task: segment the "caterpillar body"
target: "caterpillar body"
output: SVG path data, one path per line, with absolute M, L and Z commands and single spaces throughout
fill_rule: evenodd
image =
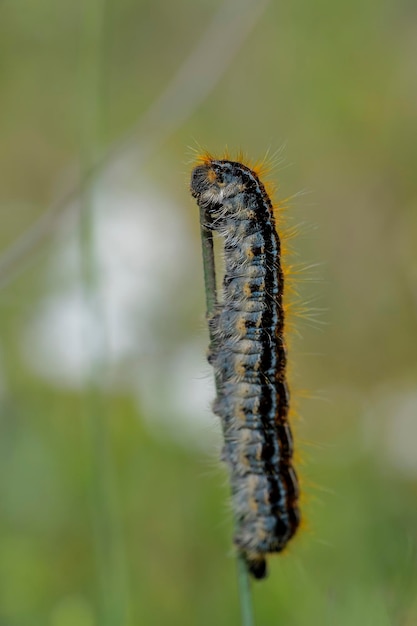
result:
M 217 232 L 223 240 L 225 265 L 221 299 L 216 304 L 214 313 L 209 320 L 211 342 L 208 359 L 215 371 L 217 394 L 213 410 L 221 419 L 224 437 L 222 457 L 229 468 L 233 508 L 236 526 L 234 542 L 246 562 L 249 571 L 256 579 L 264 578 L 267 573 L 266 558 L 268 554 L 282 551 L 300 524 L 298 480 L 292 463 L 293 449 L 292 435 L 288 419 L 289 395 L 286 377 L 286 350 L 284 338 L 284 311 L 283 304 L 284 278 L 281 262 L 281 243 L 276 230 L 272 202 L 256 172 L 244 164 L 226 159 L 217 160 L 206 154 L 192 171 L 191 192 L 200 207 L 205 227 Z

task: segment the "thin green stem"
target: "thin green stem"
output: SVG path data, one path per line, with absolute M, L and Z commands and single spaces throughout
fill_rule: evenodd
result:
M 211 230 L 207 221 L 209 218 L 201 207 L 200 209 L 200 216 L 201 234 L 203 258 L 203 265 L 205 286 L 207 318 L 209 319 L 213 314 L 217 300 L 217 292 L 216 283 L 215 264 L 213 238 Z M 211 341 L 213 338 L 211 335 L 210 337 Z
M 215 267 L 215 258 L 212 231 L 210 228 L 209 217 L 204 210 L 200 208 L 200 221 L 203 261 L 206 300 L 207 318 L 209 321 L 214 314 L 217 302 L 216 272 Z M 249 577 L 244 559 L 239 555 L 237 555 L 237 574 L 239 598 L 240 602 L 242 626 L 254 626 L 251 590 Z M 215 341 L 210 325 L 209 324 L 210 345 L 213 346 Z M 219 392 L 219 380 L 216 376 L 216 391 Z
M 242 622 L 242 626 L 254 626 L 253 610 L 249 576 L 246 563 L 242 556 L 238 554 L 237 559 L 237 570 L 238 584 Z
M 80 196 L 81 206 L 79 232 L 81 279 L 85 305 L 94 324 L 94 333 L 87 333 L 83 339 L 88 359 L 88 369 L 85 380 L 85 397 L 87 440 L 87 452 L 89 460 L 89 500 L 92 510 L 92 520 L 98 587 L 98 623 L 104 626 L 123 625 L 127 623 L 128 600 L 127 567 L 117 499 L 116 481 L 110 442 L 108 401 L 103 396 L 107 367 L 107 333 L 100 293 L 100 282 L 95 245 L 94 195 L 95 189 L 94 181 L 88 175 L 95 163 L 100 149 L 103 109 L 103 60 L 105 5 L 107 0 L 85 0 L 83 7 L 80 49 L 80 93 L 82 98 L 80 151 L 82 186 Z

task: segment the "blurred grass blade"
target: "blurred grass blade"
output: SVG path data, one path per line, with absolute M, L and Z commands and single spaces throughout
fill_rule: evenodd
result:
M 84 336 L 83 340 L 89 360 L 89 370 L 84 389 L 87 418 L 87 441 L 90 463 L 90 495 L 93 536 L 95 546 L 100 626 L 127 625 L 128 596 L 127 571 L 123 537 L 120 527 L 115 478 L 108 427 L 108 404 L 102 396 L 106 371 L 107 353 L 107 334 L 100 301 L 100 283 L 96 259 L 94 209 L 94 187 L 87 174 L 94 164 L 99 148 L 102 121 L 103 97 L 103 47 L 105 43 L 104 28 L 106 0 L 85 0 L 83 7 L 83 25 L 80 52 L 81 109 L 80 113 L 81 141 L 80 152 L 84 184 L 82 186 L 80 197 L 82 211 L 80 217 L 79 238 L 81 262 L 81 278 L 85 304 L 94 320 L 95 331 L 94 336 Z

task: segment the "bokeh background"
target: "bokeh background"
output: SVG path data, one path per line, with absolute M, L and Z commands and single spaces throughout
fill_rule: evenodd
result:
M 1 203 L 0 258 L 0 626 L 227 625 L 240 623 L 227 478 L 217 459 L 221 442 L 217 420 L 211 415 L 212 375 L 204 357 L 207 341 L 198 213 L 187 187 L 194 151 L 200 144 L 215 154 L 242 149 L 254 160 L 279 151 L 270 179 L 278 184 L 277 198 L 290 198 L 286 224 L 300 232 L 291 243 L 300 272 L 298 287 L 309 311 L 295 322 L 290 353 L 298 455 L 303 489 L 304 530 L 284 555 L 272 559 L 269 579 L 252 587 L 257 625 L 417 625 L 417 185 L 417 7 L 412 1 L 339 0 L 279 2 L 253 1 L 37 0 L 3 0 L 0 5 L 0 199 Z

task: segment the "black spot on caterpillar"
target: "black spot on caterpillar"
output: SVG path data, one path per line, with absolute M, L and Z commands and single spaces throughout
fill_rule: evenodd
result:
M 287 357 L 284 336 L 284 310 L 283 305 L 284 277 L 281 265 L 281 244 L 276 229 L 272 203 L 256 171 L 241 163 L 227 159 L 217 160 L 206 154 L 192 171 L 191 192 L 200 207 L 205 227 L 217 232 L 223 240 L 225 267 L 221 300 L 216 303 L 215 311 L 209 320 L 211 340 L 209 360 L 215 370 L 217 393 L 213 411 L 221 418 L 224 436 L 222 459 L 226 462 L 230 475 L 233 508 L 236 525 L 234 543 L 246 561 L 249 572 L 256 578 L 263 578 L 267 575 L 266 556 L 283 550 L 296 531 L 300 521 L 298 502 L 299 493 L 297 477 L 292 464 L 293 448 L 292 435 L 288 419 L 289 395 L 286 378 Z

